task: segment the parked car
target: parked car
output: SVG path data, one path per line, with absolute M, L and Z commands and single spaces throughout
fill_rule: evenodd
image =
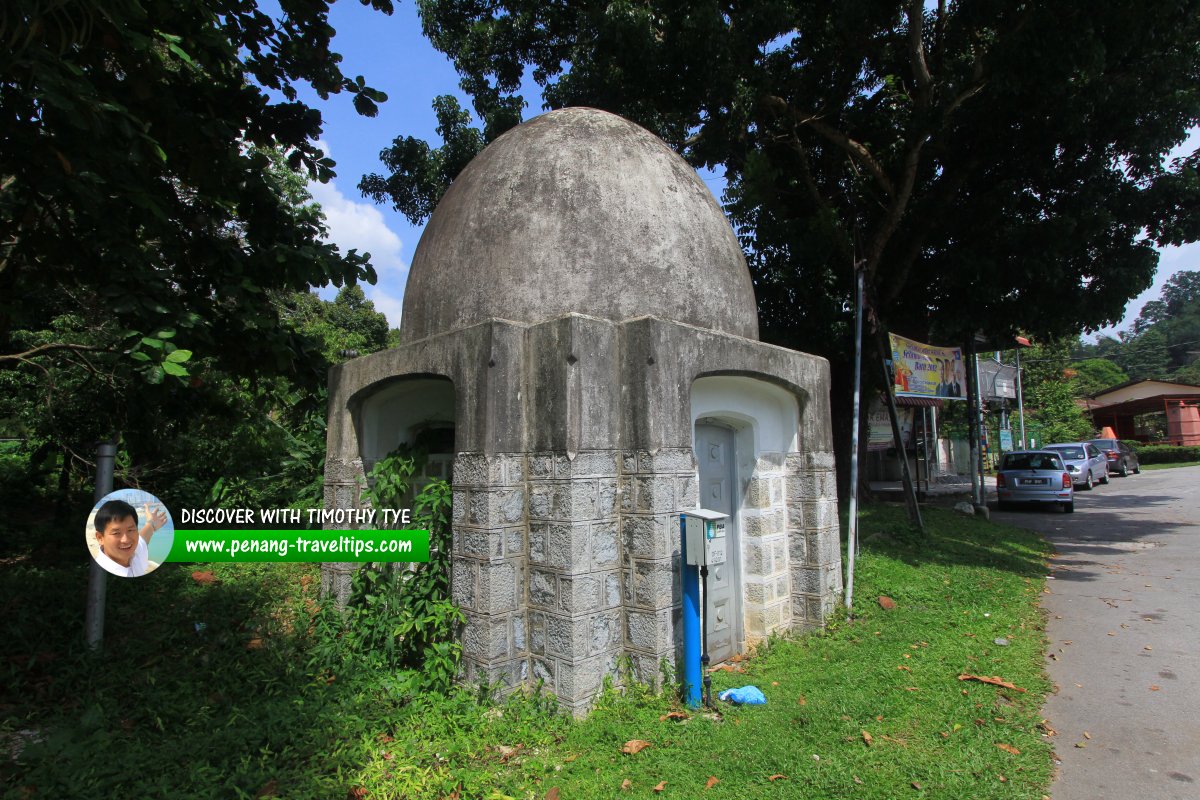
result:
M 1109 483 L 1109 468 L 1106 454 L 1090 442 L 1079 442 L 1047 445 L 1042 449 L 1056 451 L 1061 455 L 1067 469 L 1071 474 L 1075 485 L 1091 490 L 1096 482 L 1104 484 Z
M 1140 465 L 1135 451 L 1127 445 L 1117 439 L 1096 439 L 1089 442 L 1105 453 L 1108 460 L 1110 473 L 1115 473 L 1121 477 L 1127 477 L 1131 472 L 1135 474 L 1140 473 Z
M 1056 503 L 1067 513 L 1074 512 L 1074 480 L 1064 464 L 1060 453 L 1052 450 L 1016 451 L 1003 454 L 996 476 L 999 508 L 1004 509 L 1015 503 Z

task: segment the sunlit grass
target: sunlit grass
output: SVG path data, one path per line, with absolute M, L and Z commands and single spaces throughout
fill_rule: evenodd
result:
M 340 798 L 358 787 L 370 798 L 542 798 L 557 787 L 560 797 L 1039 798 L 1050 780 L 1050 747 L 1037 728 L 1047 682 L 1042 670 L 1044 636 L 1037 601 L 1044 584 L 1046 547 L 1034 534 L 931 508 L 925 513 L 930 535 L 923 539 L 910 533 L 900 508 L 869 507 L 863 515 L 864 548 L 857 564 L 855 620 L 846 623 L 843 609 L 825 632 L 771 643 L 742 664 L 744 673 L 715 673 L 715 689 L 754 683 L 767 694 L 767 706 L 738 708 L 722 704 L 720 717 L 692 711 L 684 721 L 662 720 L 679 703 L 637 687 L 605 694 L 589 717 L 578 722 L 556 712 L 553 701 L 519 695 L 497 705 L 466 689 L 451 696 L 410 697 L 397 676 L 351 669 L 337 675 L 309 665 L 315 646 L 305 627 L 316 587 L 311 565 L 213 565 L 218 584 L 196 583 L 188 565 L 167 565 L 150 580 L 110 581 L 108 645 L 100 657 L 86 655 L 75 636 L 82 623 L 84 569 L 0 568 L 0 590 L 10 604 L 0 626 L 14 656 L 4 662 L 1 732 L 30 731 L 21 761 L 0 767 L 5 790 L 36 786 L 37 797 L 150 796 Z M 965 673 L 1001 677 L 1025 692 L 958 679 Z M 634 756 L 620 752 L 632 738 L 652 743 Z M 897 607 L 885 612 L 876 600 L 890 596 Z M 120 752 L 119 759 L 97 758 L 97 752 Z

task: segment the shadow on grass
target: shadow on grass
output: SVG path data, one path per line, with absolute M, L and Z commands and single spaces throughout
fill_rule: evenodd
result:
M 926 530 L 923 535 L 910 523 L 904 505 L 876 503 L 864 507 L 860 513 L 859 534 L 863 549 L 897 558 L 910 565 L 970 566 L 1003 570 L 1024 577 L 1041 577 L 1045 575 L 1050 548 L 1038 534 L 1006 524 L 1001 524 L 935 507 L 921 508 Z
M 9 654 L 0 665 L 0 786 L 36 797 L 186 796 L 253 797 L 265 788 L 287 797 L 343 797 L 349 788 L 361 743 L 383 732 L 381 719 L 405 701 L 377 681 L 365 689 L 362 682 L 309 668 L 306 601 L 316 595 L 312 565 L 165 565 L 144 579 L 108 579 L 106 640 L 102 652 L 89 653 L 82 640 L 88 565 L 79 563 L 52 568 L 10 564 L 0 569 L 0 633 Z M 193 570 L 215 570 L 220 582 L 205 584 L 192 579 Z

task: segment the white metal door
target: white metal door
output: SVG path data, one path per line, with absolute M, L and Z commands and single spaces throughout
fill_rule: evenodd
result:
M 730 429 L 708 424 L 697 424 L 695 430 L 695 453 L 699 467 L 700 507 L 729 514 L 726 527 L 727 543 L 725 564 L 710 566 L 707 582 L 708 595 L 705 599 L 705 626 L 708 638 L 708 652 L 712 663 L 720 663 L 727 660 L 737 652 L 737 624 L 741 608 L 737 587 L 740 547 L 735 514 L 735 481 L 734 432 Z

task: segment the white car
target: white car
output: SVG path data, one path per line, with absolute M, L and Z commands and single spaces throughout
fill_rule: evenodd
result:
M 1091 490 L 1096 483 L 1109 484 L 1108 460 L 1103 452 L 1091 442 L 1050 444 L 1043 449 L 1059 452 L 1075 486 Z

